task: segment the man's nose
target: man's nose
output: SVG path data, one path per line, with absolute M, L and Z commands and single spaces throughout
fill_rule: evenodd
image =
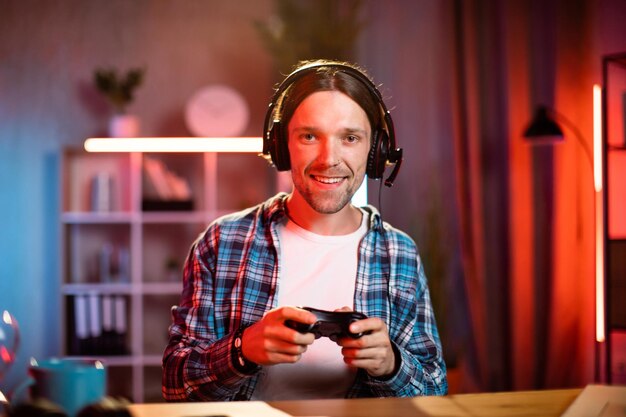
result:
M 329 166 L 333 166 L 338 164 L 340 160 L 340 148 L 338 142 L 332 138 L 326 138 L 320 142 L 320 147 L 319 152 L 318 159 L 324 163 Z

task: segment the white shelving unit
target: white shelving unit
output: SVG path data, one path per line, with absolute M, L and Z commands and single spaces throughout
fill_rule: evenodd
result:
M 222 215 L 262 201 L 277 191 L 275 172 L 263 159 L 254 154 L 214 153 L 88 153 L 82 150 L 68 149 L 63 152 L 61 167 L 62 278 L 61 293 L 62 301 L 63 352 L 70 356 L 76 333 L 74 300 L 76 296 L 121 297 L 126 301 L 126 343 L 129 354 L 121 355 L 88 354 L 102 360 L 108 367 L 109 395 L 120 395 L 136 402 L 161 402 L 161 356 L 167 341 L 167 331 L 170 321 L 170 307 L 178 302 L 183 280 L 180 271 L 172 279 L 164 263 L 168 259 L 176 260 L 181 268 L 190 245 L 209 222 Z M 187 181 L 193 195 L 193 211 L 142 211 L 142 200 L 146 185 L 143 173 L 143 163 L 146 156 L 162 160 L 168 168 Z M 115 251 L 127 253 L 129 261 L 128 276 L 102 281 L 98 261 L 104 247 L 112 247 Z M 91 200 L 91 189 L 95 176 L 110 177 L 111 205 L 109 210 L 95 211 Z

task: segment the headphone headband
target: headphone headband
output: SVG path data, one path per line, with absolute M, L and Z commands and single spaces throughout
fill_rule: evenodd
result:
M 288 75 L 280 84 L 273 95 L 265 116 L 264 125 L 263 154 L 271 157 L 271 161 L 279 171 L 290 170 L 290 164 L 289 155 L 286 141 L 281 132 L 281 119 L 275 118 L 276 108 L 279 102 L 281 107 L 284 94 L 288 88 L 305 76 L 322 68 L 329 68 L 347 74 L 358 81 L 366 87 L 379 106 L 384 126 L 372 126 L 372 142 L 367 164 L 367 174 L 369 178 L 376 179 L 382 178 L 383 172 L 387 163 L 396 165 L 391 174 L 385 181 L 385 185 L 391 187 L 397 175 L 402 162 L 402 148 L 396 148 L 393 121 L 380 92 L 373 82 L 367 75 L 357 68 L 348 64 L 337 62 L 314 61 L 301 66 Z

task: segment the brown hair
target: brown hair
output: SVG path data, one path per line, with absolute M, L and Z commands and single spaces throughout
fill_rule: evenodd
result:
M 375 88 L 365 71 L 354 65 L 343 62 L 333 61 L 304 61 L 298 64 L 296 71 L 308 66 L 315 66 L 314 70 L 307 72 L 293 81 L 279 99 L 279 105 L 275 111 L 274 120 L 279 119 L 283 130 L 281 135 L 286 141 L 288 137 L 287 127 L 294 113 L 303 100 L 313 93 L 321 91 L 338 91 L 348 96 L 364 110 L 370 123 L 372 132 L 378 129 L 381 123 L 381 107 L 379 103 L 381 98 L 376 95 Z M 372 83 L 372 87 L 368 86 L 366 82 Z

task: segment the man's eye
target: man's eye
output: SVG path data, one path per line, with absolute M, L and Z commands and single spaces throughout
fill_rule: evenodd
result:
M 311 141 L 315 139 L 315 136 L 311 133 L 305 133 L 301 135 L 302 139 L 306 141 Z
M 348 135 L 345 140 L 349 143 L 355 143 L 359 141 L 359 137 L 354 135 Z

